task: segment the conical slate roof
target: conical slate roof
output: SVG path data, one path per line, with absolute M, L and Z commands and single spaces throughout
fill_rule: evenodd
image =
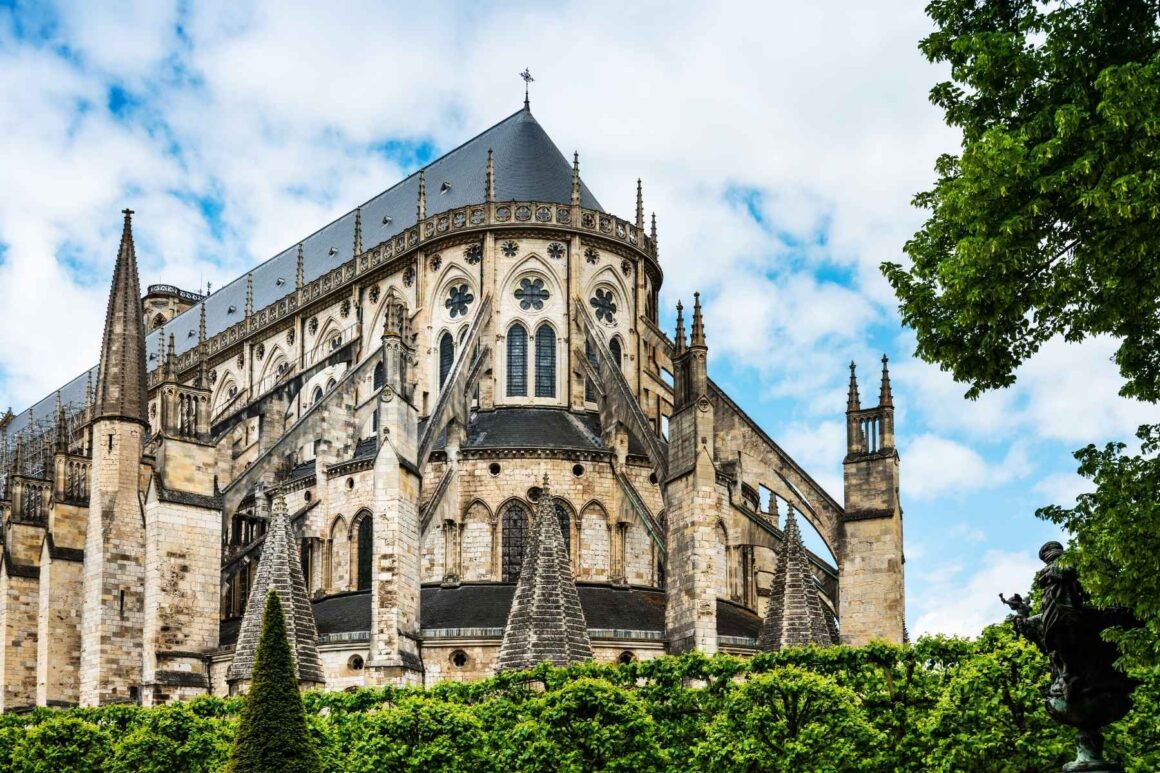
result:
M 499 671 L 527 669 L 545 661 L 559 667 L 592 658 L 592 649 L 583 612 L 546 475 L 542 494 L 538 503 L 512 605 L 509 613 L 497 662 Z
M 266 598 L 270 589 L 275 590 L 285 611 L 287 635 L 293 652 L 299 681 L 305 683 L 321 683 L 325 681 L 317 647 L 317 629 L 297 553 L 284 495 L 278 494 L 274 500 L 271 517 L 256 576 L 245 611 L 227 680 L 232 682 L 250 679 L 260 636 Z
M 125 209 L 123 231 L 108 302 L 96 389 L 94 418 L 119 417 L 146 423 L 146 407 L 145 336 L 138 274 L 131 225 L 132 210 Z
M 770 590 L 769 606 L 757 642 L 757 650 L 774 651 L 785 647 L 814 644 L 826 646 L 836 643 L 831 626 L 828 621 L 819 592 L 810 570 L 809 562 L 792 506 L 787 514 L 782 544 L 777 554 L 777 564 Z

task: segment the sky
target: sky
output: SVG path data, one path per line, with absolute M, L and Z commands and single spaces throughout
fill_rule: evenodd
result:
M 563 152 L 580 151 L 583 177 L 606 209 L 631 218 L 637 177 L 643 179 L 646 209 L 657 212 L 666 328 L 677 300 L 702 292 L 712 377 L 840 501 L 848 362 L 858 362 L 864 404 L 876 394 L 882 353 L 891 357 L 904 517 L 909 632 L 972 635 L 1005 615 L 997 593 L 1027 590 L 1041 542 L 1061 535 L 1033 515 L 1038 506 L 1070 503 L 1085 487 L 1071 452 L 1089 443 L 1129 440 L 1138 424 L 1157 420 L 1154 408 L 1120 398 L 1111 339 L 1051 343 L 1020 369 L 1016 386 L 969 402 L 946 373 L 913 357 L 914 333 L 900 326 L 896 302 L 878 267 L 883 260 L 906 262 L 901 248 L 925 220 L 910 198 L 933 184 L 935 157 L 960 145 L 926 96 L 947 73 L 923 60 L 916 43 L 931 29 L 920 2 L 545 3 L 221 2 L 0 2 L 0 406 L 20 411 L 97 362 L 106 296 L 125 206 L 132 207 L 142 285 L 221 286 L 521 107 L 524 67 L 531 68 L 531 110 Z

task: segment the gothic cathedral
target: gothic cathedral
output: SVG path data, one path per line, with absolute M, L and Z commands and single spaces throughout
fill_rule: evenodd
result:
M 903 545 L 893 402 L 885 358 L 876 405 L 863 407 L 851 364 L 843 505 L 815 481 L 708 376 L 710 337 L 698 298 L 687 312 L 678 304 L 675 332 L 659 327 L 658 298 L 663 277 L 655 215 L 647 223 L 640 187 L 632 220 L 606 212 L 525 105 L 523 109 L 207 297 L 162 284 L 140 291 L 131 212 L 127 210 L 105 319 L 100 364 L 22 413 L 0 415 L 0 683 L 0 710 L 126 702 L 155 703 L 246 690 L 267 592 L 281 594 L 300 682 L 325 689 L 472 679 L 541 662 L 626 661 L 691 650 L 745 654 L 792 645 L 904 641 Z M 802 528 L 816 530 L 826 555 L 805 549 Z

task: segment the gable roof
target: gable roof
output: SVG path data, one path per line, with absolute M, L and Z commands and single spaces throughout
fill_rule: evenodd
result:
M 485 200 L 487 152 L 493 150 L 496 201 L 518 200 L 570 204 L 572 166 L 526 106 L 362 204 L 359 212 L 364 250 L 394 236 L 417 224 L 417 211 L 419 171 L 424 172 L 429 215 Z M 174 335 L 176 356 L 196 347 L 202 305 L 206 309 L 206 337 L 214 336 L 245 317 L 247 276 L 253 275 L 253 309 L 257 311 L 292 291 L 296 278 L 298 243 L 293 244 L 263 263 L 229 283 L 160 328 L 147 334 L 147 370 L 157 366 L 158 336 Z M 352 210 L 301 240 L 305 282 L 309 283 L 354 257 L 356 210 Z M 61 389 L 63 403 L 83 407 L 87 371 Z M 53 414 L 54 394 L 31 406 L 37 419 Z M 581 206 L 604 211 L 590 190 L 581 181 Z M 27 409 L 3 431 L 10 436 L 29 426 Z

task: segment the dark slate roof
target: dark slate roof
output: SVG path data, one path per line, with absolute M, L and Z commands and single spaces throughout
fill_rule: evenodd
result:
M 549 408 L 499 408 L 491 411 L 478 411 L 472 414 L 465 448 L 479 449 L 494 448 L 547 448 L 591 450 L 602 448 L 598 416 L 592 413 L 576 414 L 566 410 Z
M 355 461 L 375 457 L 378 447 L 376 437 L 372 436 L 361 440 L 357 444 L 351 461 Z
M 530 200 L 570 204 L 572 166 L 528 110 L 522 109 L 424 167 L 427 195 L 427 213 L 432 214 L 484 201 L 487 150 L 493 150 L 497 201 Z M 247 278 L 244 274 L 147 337 L 146 353 L 158 352 L 158 335 L 174 335 L 176 354 L 182 354 L 196 346 L 201 306 L 206 308 L 206 334 L 212 337 L 244 318 Z M 417 223 L 418 175 L 417 171 L 360 206 L 364 249 L 394 236 Z M 355 211 L 351 211 L 302 240 L 306 283 L 353 258 Z M 297 241 L 252 270 L 254 310 L 262 309 L 294 288 L 297 263 Z M 63 402 L 83 405 L 85 374 L 62 389 Z M 599 203 L 582 181 L 581 202 L 584 207 L 603 211 Z M 40 418 L 53 412 L 53 395 L 34 406 L 35 415 Z M 15 418 L 8 433 L 27 427 L 27 410 Z M 157 366 L 155 359 L 147 363 L 149 370 Z M 441 193 L 445 181 L 451 187 Z
M 287 476 L 287 480 L 291 482 L 303 479 L 315 473 L 316 464 L 314 460 L 300 463 L 292 468 Z
M 516 588 L 514 584 L 466 584 L 455 588 L 429 586 L 421 588 L 421 628 L 426 629 L 469 628 L 504 628 Z M 621 589 L 605 585 L 577 584 L 580 600 L 590 629 L 664 631 L 665 591 L 640 588 Z M 369 631 L 371 623 L 370 591 L 358 591 L 331 596 L 312 602 L 319 635 Z M 749 610 L 729 602 L 717 600 L 718 634 L 756 638 L 761 627 L 761 619 Z M 229 648 L 236 640 L 239 620 L 222 621 L 220 629 L 221 645 Z

